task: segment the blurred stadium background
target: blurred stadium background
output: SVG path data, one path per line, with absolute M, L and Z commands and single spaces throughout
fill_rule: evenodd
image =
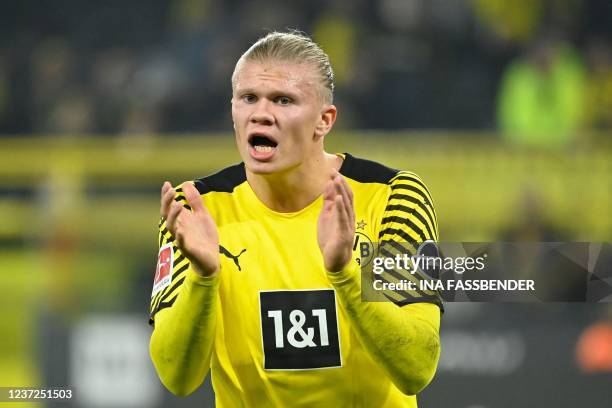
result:
M 209 385 L 187 399 L 175 399 L 159 386 L 148 357 L 147 309 L 157 253 L 158 192 L 164 179 L 175 183 L 200 177 L 239 160 L 234 147 L 229 114 L 230 76 L 237 57 L 256 38 L 271 29 L 298 28 L 313 35 L 330 54 L 337 76 L 338 127 L 328 138 L 329 151 L 346 151 L 419 173 L 433 192 L 443 241 L 612 241 L 612 7 L 610 1 L 546 0 L 384 0 L 246 1 L 146 0 L 97 2 L 25 0 L 5 6 L 0 16 L 0 301 L 0 386 L 73 386 L 78 397 L 69 404 L 49 402 L 30 406 L 119 407 L 208 406 L 213 402 Z M 437 376 L 420 398 L 421 407 L 609 407 L 612 400 L 612 309 L 609 304 L 472 304 L 448 304 L 442 326 L 443 352 Z

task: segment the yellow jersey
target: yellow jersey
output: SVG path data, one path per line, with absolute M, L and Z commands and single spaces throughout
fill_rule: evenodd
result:
M 244 164 L 240 163 L 194 182 L 217 226 L 219 234 L 221 267 L 219 278 L 215 336 L 210 366 L 217 407 L 255 406 L 303 406 L 416 407 L 416 397 L 402 394 L 358 340 L 327 276 L 317 241 L 317 222 L 323 203 L 322 196 L 298 212 L 281 213 L 271 210 L 260 201 L 247 182 Z M 410 172 L 394 170 L 377 163 L 343 154 L 344 161 L 339 171 L 345 178 L 353 191 L 356 220 L 354 251 L 355 261 L 361 263 L 371 256 L 372 243 L 401 243 L 415 248 L 427 239 L 437 241 L 438 231 L 431 196 L 419 177 Z M 159 243 L 160 249 L 150 310 L 150 323 L 154 324 L 156 314 L 171 308 L 180 293 L 190 267 L 188 260 L 183 256 L 162 221 L 160 225 Z M 416 290 L 408 292 L 397 291 L 388 297 L 399 306 L 416 302 L 442 303 L 437 293 Z M 391 281 L 401 278 L 392 272 L 380 278 Z M 177 201 L 185 198 L 178 189 Z

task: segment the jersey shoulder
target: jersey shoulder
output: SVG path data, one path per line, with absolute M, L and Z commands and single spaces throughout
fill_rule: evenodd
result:
M 195 185 L 200 194 L 203 195 L 213 192 L 223 192 L 232 193 L 234 189 L 246 181 L 246 175 L 244 163 L 240 163 L 225 168 L 211 175 L 200 178 L 195 181 Z
M 364 183 L 385 185 L 389 188 L 390 198 L 406 197 L 398 194 L 407 191 L 413 195 L 422 196 L 424 201 L 431 201 L 431 196 L 428 189 L 422 179 L 416 174 L 410 171 L 394 169 L 377 162 L 365 159 L 355 157 L 347 153 L 343 153 L 344 161 L 340 169 L 342 175 L 359 183 Z
M 371 160 L 355 157 L 347 153 L 343 153 L 344 161 L 339 171 L 344 176 L 361 183 L 366 183 L 389 184 L 391 181 L 400 171 L 386 166 L 380 163 Z

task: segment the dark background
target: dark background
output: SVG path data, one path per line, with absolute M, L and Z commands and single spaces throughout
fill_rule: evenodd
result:
M 165 179 L 176 183 L 200 177 L 239 160 L 231 135 L 230 78 L 235 62 L 248 45 L 271 29 L 298 28 L 313 36 L 329 54 L 336 73 L 338 123 L 326 141 L 329 151 L 346 151 L 420 174 L 432 193 L 444 242 L 543 241 L 612 241 L 612 169 L 612 6 L 606 0 L 477 0 L 239 1 L 151 0 L 82 2 L 74 0 L 26 1 L 5 3 L 0 14 L 0 303 L 0 386 L 72 386 L 76 396 L 72 406 L 95 407 L 211 406 L 213 397 L 209 384 L 184 400 L 172 396 L 160 385 L 148 357 L 148 307 L 157 253 L 158 191 Z M 419 397 L 420 407 L 498 408 L 511 407 L 608 407 L 612 398 L 612 310 L 608 303 L 489 304 L 448 304 L 442 320 L 442 354 L 436 378 Z

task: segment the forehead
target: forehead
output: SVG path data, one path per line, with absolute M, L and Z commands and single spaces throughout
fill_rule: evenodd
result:
M 315 70 L 310 64 L 283 62 L 266 62 L 244 61 L 237 67 L 237 71 L 235 76 L 234 91 L 238 90 L 260 88 L 264 88 L 269 90 L 280 91 L 284 90 L 301 92 L 307 94 L 314 94 L 314 85 L 318 85 Z

